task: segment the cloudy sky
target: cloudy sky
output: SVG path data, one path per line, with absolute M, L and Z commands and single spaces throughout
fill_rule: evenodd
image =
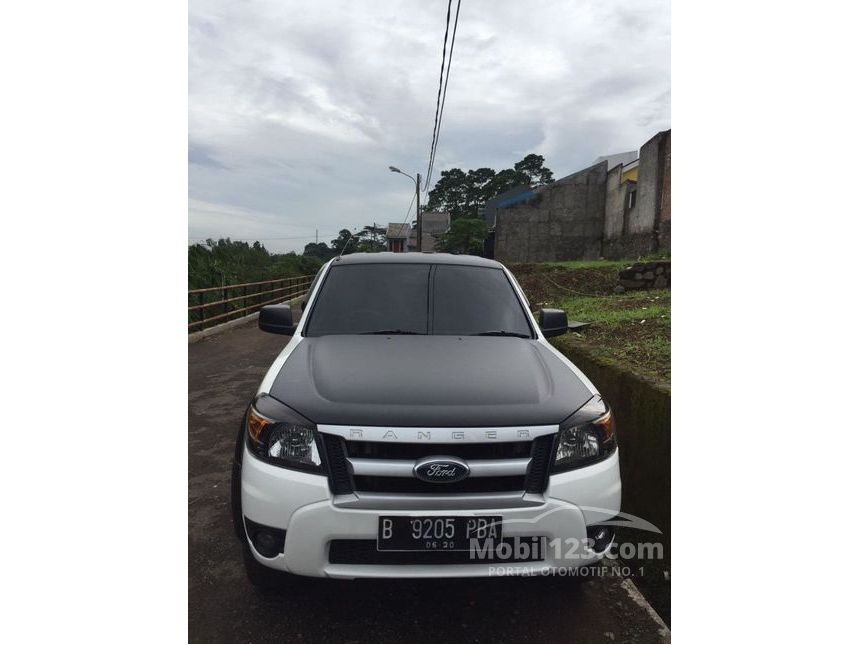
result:
M 318 228 L 320 241 L 330 241 L 340 229 L 403 221 L 411 197 L 410 180 L 386 170 L 392 164 L 411 174 L 426 171 L 433 125 L 447 0 L 291 1 L 191 0 L 189 23 L 189 242 L 208 237 L 260 240 L 272 251 L 302 250 Z M 635 149 L 656 132 L 670 127 L 670 41 L 668 1 L 627 0 L 507 1 L 463 0 L 434 175 L 447 168 L 508 167 L 530 152 L 542 154 L 557 178 L 586 166 L 597 156 Z

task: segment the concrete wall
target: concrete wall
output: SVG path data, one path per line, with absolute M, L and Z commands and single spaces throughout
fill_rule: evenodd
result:
M 610 205 L 614 205 L 617 197 L 615 193 L 623 193 L 624 184 L 617 186 L 607 181 L 607 207 L 602 256 L 609 259 L 634 258 L 652 253 L 660 249 L 669 250 L 670 241 L 671 193 L 670 130 L 657 134 L 644 144 L 640 150 L 635 206 L 627 211 L 610 210 Z M 626 228 L 622 223 L 620 235 L 618 221 L 622 220 L 626 217 Z
M 638 197 L 638 182 L 625 181 L 625 174 L 621 165 L 609 170 L 607 177 L 604 228 L 601 256 L 608 259 L 635 258 L 653 251 L 653 236 L 650 230 L 644 233 L 640 232 L 630 232 L 630 219 L 634 217 L 637 209 L 636 204 L 632 209 L 628 208 L 628 199 L 631 191 L 637 191 Z
M 605 258 L 609 259 L 634 258 L 670 248 L 671 216 L 671 130 L 656 134 L 640 148 L 637 168 L 638 180 L 635 184 L 624 182 L 623 167 L 619 165 L 609 169 L 606 160 L 540 189 L 524 204 L 497 208 L 494 258 L 504 262 L 513 263 Z M 633 208 L 627 208 L 627 195 L 635 187 L 637 199 Z
M 663 168 L 663 176 L 658 235 L 658 245 L 661 250 L 669 250 L 671 245 L 671 131 L 667 131 L 664 143 L 663 157 L 664 161 Z
M 639 178 L 637 188 L 637 199 L 636 206 L 629 212 L 629 225 L 628 232 L 633 235 L 653 233 L 659 205 L 661 171 L 660 167 L 659 146 L 662 135 L 658 134 L 643 145 L 640 150 L 639 169 Z
M 622 182 L 623 166 L 619 165 L 614 168 L 610 169 L 607 175 L 604 232 L 604 238 L 611 240 L 622 236 L 624 228 L 624 213 L 626 205 L 627 193 L 626 187 Z
M 602 249 L 602 257 L 606 259 L 635 259 L 649 254 L 654 252 L 654 236 L 652 232 L 633 235 L 628 235 L 622 236 L 612 239 L 604 239 Z
M 530 201 L 524 204 L 498 210 L 496 217 L 495 258 L 504 263 L 554 261 L 574 259 L 595 259 L 600 257 L 604 225 L 607 165 L 604 161 L 540 189 Z

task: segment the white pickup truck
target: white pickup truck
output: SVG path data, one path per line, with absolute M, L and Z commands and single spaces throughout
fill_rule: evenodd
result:
M 258 320 L 261 330 L 293 336 L 267 373 L 245 415 L 237 442 L 233 475 L 233 517 L 251 583 L 264 590 L 297 576 L 338 577 L 464 577 L 580 570 L 602 558 L 615 539 L 611 521 L 620 510 L 621 486 L 613 413 L 587 378 L 545 339 L 568 331 L 565 312 L 543 308 L 536 325 L 525 296 L 512 274 L 498 262 L 469 256 L 419 253 L 351 254 L 328 261 L 316 276 L 297 325 L 287 304 L 264 307 Z

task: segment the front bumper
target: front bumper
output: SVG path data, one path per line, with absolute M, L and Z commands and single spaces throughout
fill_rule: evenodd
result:
M 254 522 L 286 531 L 284 552 L 273 558 L 262 557 L 249 542 L 252 553 L 259 562 L 269 567 L 304 576 L 345 578 L 366 577 L 410 578 L 491 576 L 530 571 L 537 573 L 548 568 L 574 568 L 591 565 L 603 556 L 586 546 L 586 526 L 613 518 L 620 511 L 621 491 L 617 449 L 609 458 L 591 466 L 551 476 L 544 495 L 528 495 L 514 501 L 492 502 L 484 506 L 480 496 L 459 495 L 458 503 L 417 504 L 389 495 L 383 500 L 333 500 L 326 477 L 281 468 L 259 461 L 244 448 L 241 488 L 243 515 Z M 377 540 L 378 516 L 383 515 L 502 515 L 504 537 L 545 536 L 544 559 L 527 563 L 498 561 L 463 564 L 332 564 L 328 555 L 330 540 Z

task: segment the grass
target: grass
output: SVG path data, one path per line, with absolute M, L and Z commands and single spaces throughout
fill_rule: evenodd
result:
M 651 261 L 668 258 L 654 255 L 638 260 L 584 260 L 521 265 L 511 267 L 534 308 L 555 307 L 565 309 L 569 319 L 591 323 L 590 327 L 551 340 L 562 352 L 572 342 L 598 358 L 616 363 L 628 370 L 668 383 L 670 379 L 671 361 L 670 333 L 671 323 L 671 293 L 669 289 L 660 289 L 614 293 L 618 270 L 637 261 Z
M 566 311 L 570 320 L 592 323 L 588 328 L 552 340 L 562 351 L 567 343 L 577 343 L 599 358 L 617 363 L 643 375 L 669 383 L 671 374 L 671 298 L 669 289 L 658 289 L 588 297 L 570 296 L 561 298 L 552 304 Z
M 577 260 L 541 263 L 542 266 L 553 267 L 557 267 L 576 270 L 579 269 L 619 269 L 638 262 L 645 262 L 663 260 L 670 260 L 670 256 L 667 252 L 649 254 L 639 259 L 606 260 L 602 259 L 596 260 Z
M 541 264 L 545 266 L 571 269 L 604 269 L 602 268 L 619 269 L 627 266 L 632 262 L 629 260 L 570 260 L 572 261 L 549 262 Z

